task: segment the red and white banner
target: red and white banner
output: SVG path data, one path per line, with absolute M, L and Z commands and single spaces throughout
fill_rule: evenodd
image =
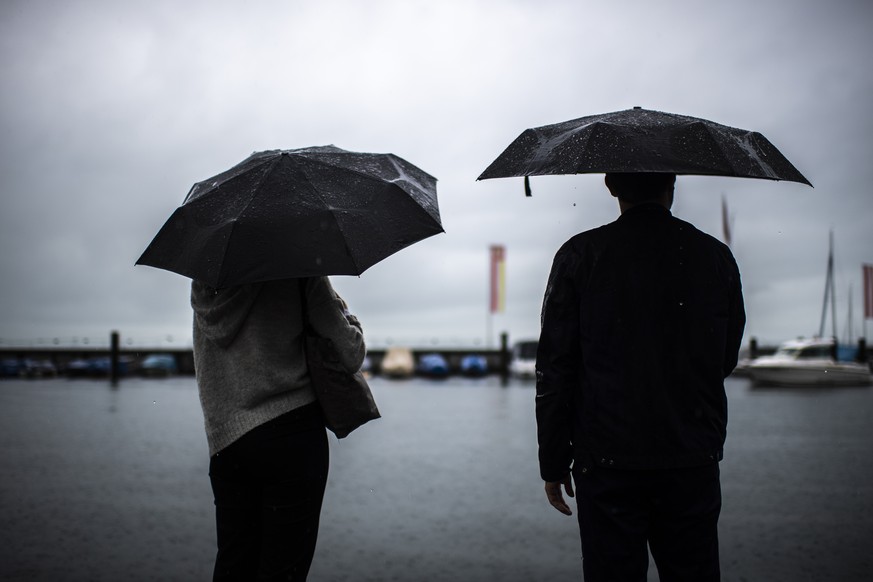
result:
M 503 312 L 505 308 L 505 261 L 506 253 L 504 245 L 494 245 L 490 247 L 490 313 Z
M 862 265 L 863 273 L 864 312 L 864 319 L 873 319 L 873 265 L 867 264 Z

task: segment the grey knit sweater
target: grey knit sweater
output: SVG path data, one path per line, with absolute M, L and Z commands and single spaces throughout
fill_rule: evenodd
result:
M 310 385 L 302 339 L 303 329 L 299 279 L 289 279 L 216 290 L 196 281 L 192 283 L 191 301 L 194 312 L 193 338 L 195 368 L 210 454 L 214 455 L 254 428 L 285 413 L 315 401 L 315 395 Z M 308 316 L 311 325 L 319 335 L 331 339 L 349 372 L 358 371 L 365 357 L 365 346 L 360 325 L 345 309 L 344 303 L 335 292 L 326 277 L 311 278 L 306 285 Z

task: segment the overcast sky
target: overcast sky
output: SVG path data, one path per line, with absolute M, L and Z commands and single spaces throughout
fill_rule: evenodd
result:
M 637 106 L 699 117 L 764 133 L 815 186 L 746 179 L 679 177 L 674 214 L 721 239 L 721 198 L 725 197 L 733 222 L 733 248 L 742 272 L 749 320 L 745 336 L 772 343 L 818 331 L 825 281 L 829 229 L 835 236 L 839 330 L 846 335 L 851 287 L 855 336 L 861 329 L 861 264 L 873 262 L 873 65 L 873 6 L 866 0 L 605 1 L 507 0 L 189 2 L 160 0 L 146 2 L 7 0 L 0 5 L 0 56 L 3 70 L 0 115 L 0 342 L 12 343 L 104 342 L 115 328 L 129 345 L 190 344 L 189 281 L 178 275 L 133 263 L 195 182 L 217 174 L 259 150 L 331 144 L 353 151 L 394 152 L 436 177 L 445 232 L 395 254 L 358 277 L 333 277 L 334 284 L 361 318 L 370 345 L 400 344 L 450 346 L 482 345 L 487 342 L 488 245 L 507 246 L 507 308 L 491 322 L 494 337 L 506 330 L 512 340 L 537 336 L 542 295 L 554 252 L 571 235 L 615 219 L 618 209 L 597 175 L 532 178 L 533 197 L 525 199 L 521 179 L 474 180 L 524 128 Z

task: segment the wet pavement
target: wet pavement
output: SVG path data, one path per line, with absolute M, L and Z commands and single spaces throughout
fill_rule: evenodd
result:
M 576 519 L 560 515 L 547 504 L 537 472 L 532 383 L 514 382 L 502 388 L 496 378 L 392 381 L 375 378 L 371 383 L 384 417 L 339 442 L 331 436 L 331 467 L 318 547 L 310 577 L 312 581 L 522 581 L 582 579 Z M 127 379 L 114 391 L 103 381 L 61 379 L 0 381 L 0 580 L 209 580 L 212 573 L 214 527 L 206 444 L 193 378 L 159 380 Z M 753 389 L 744 378 L 729 381 L 730 425 L 722 476 L 724 504 L 720 526 L 723 581 L 868 581 L 873 574 L 873 389 Z M 658 580 L 653 566 L 648 579 Z

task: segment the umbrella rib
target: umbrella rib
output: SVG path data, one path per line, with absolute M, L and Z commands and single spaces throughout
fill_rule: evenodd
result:
M 764 161 L 747 138 L 754 133 L 746 130 L 739 130 L 744 132 L 744 136 L 735 138 L 735 143 L 745 152 L 750 160 L 757 164 L 758 168 L 764 175 L 757 177 L 766 179 L 779 180 L 778 175 L 768 163 Z M 703 126 L 725 160 L 730 166 L 735 176 L 741 176 L 736 164 L 718 138 L 719 137 L 715 130 L 707 124 L 703 124 Z
M 596 130 L 600 128 L 599 122 L 592 122 L 594 123 L 587 124 L 586 127 L 591 126 L 591 130 L 587 132 L 587 136 L 585 142 L 585 146 L 584 151 L 588 151 L 588 147 L 591 140 Z M 581 169 L 577 166 L 575 174 L 581 173 L 577 170 Z
M 763 159 L 752 143 L 752 138 L 755 137 L 754 132 L 747 132 L 739 141 L 740 147 L 746 152 L 749 157 L 757 163 L 763 172 L 767 174 L 769 178 L 776 180 L 779 177 L 770 164 Z
M 306 160 L 329 168 L 340 169 L 372 180 L 373 179 L 379 180 L 379 179 L 368 173 L 346 166 L 334 164 L 321 159 L 300 154 L 291 154 L 306 158 Z M 393 154 L 371 154 L 374 155 L 382 155 L 390 158 L 393 157 L 398 157 Z M 435 180 L 436 178 L 424 171 L 418 168 L 422 173 Z
M 225 256 L 226 254 L 238 222 L 237 218 L 230 221 L 229 232 L 224 242 L 224 247 L 222 250 L 221 256 Z M 227 267 L 225 261 L 222 260 L 214 286 L 218 289 L 223 288 L 222 285 L 226 276 Z
M 341 225 L 336 216 L 332 211 L 333 209 L 329 207 L 326 198 L 323 193 L 310 178 L 305 166 L 301 166 L 300 171 L 306 176 L 310 186 L 318 195 L 324 206 L 330 209 L 331 211 L 330 215 L 339 232 L 343 234 L 342 238 L 344 246 L 349 257 L 357 272 L 361 272 L 360 266 L 351 251 Z M 332 168 L 337 167 L 329 164 L 328 164 L 320 164 Z M 365 176 L 371 179 L 373 178 L 365 174 L 359 173 L 357 174 Z
M 277 157 L 271 161 L 269 166 L 264 172 L 256 185 L 252 190 L 252 193 L 248 200 L 245 204 L 240 216 L 247 211 L 260 191 L 265 181 L 279 161 L 280 157 Z
M 397 180 L 390 180 L 390 184 L 396 184 L 396 182 L 402 180 L 424 193 L 429 193 L 428 188 L 423 185 L 416 179 L 408 174 L 394 159 L 403 161 L 412 166 L 412 164 L 393 154 L 369 154 L 371 155 L 387 157 L 398 174 Z M 324 167 L 332 169 L 339 169 L 362 177 L 370 181 L 374 181 L 378 183 L 384 183 L 389 180 L 346 166 L 329 163 L 317 158 L 300 155 L 307 160 Z M 413 167 L 424 175 L 436 182 L 436 178 L 423 170 L 414 166 Z M 438 213 L 438 206 L 436 201 L 434 200 L 437 213 Z
M 228 248 L 229 248 L 240 217 L 247 212 L 249 208 L 254 201 L 278 160 L 278 157 L 269 163 L 269 167 L 263 173 L 256 185 L 252 190 L 249 198 L 245 203 L 240 213 L 230 221 L 230 230 L 224 242 L 223 255 L 227 253 Z M 216 283 L 216 287 L 219 289 L 225 278 L 227 269 L 225 263 L 220 266 Z M 254 167 L 245 171 L 253 171 Z

